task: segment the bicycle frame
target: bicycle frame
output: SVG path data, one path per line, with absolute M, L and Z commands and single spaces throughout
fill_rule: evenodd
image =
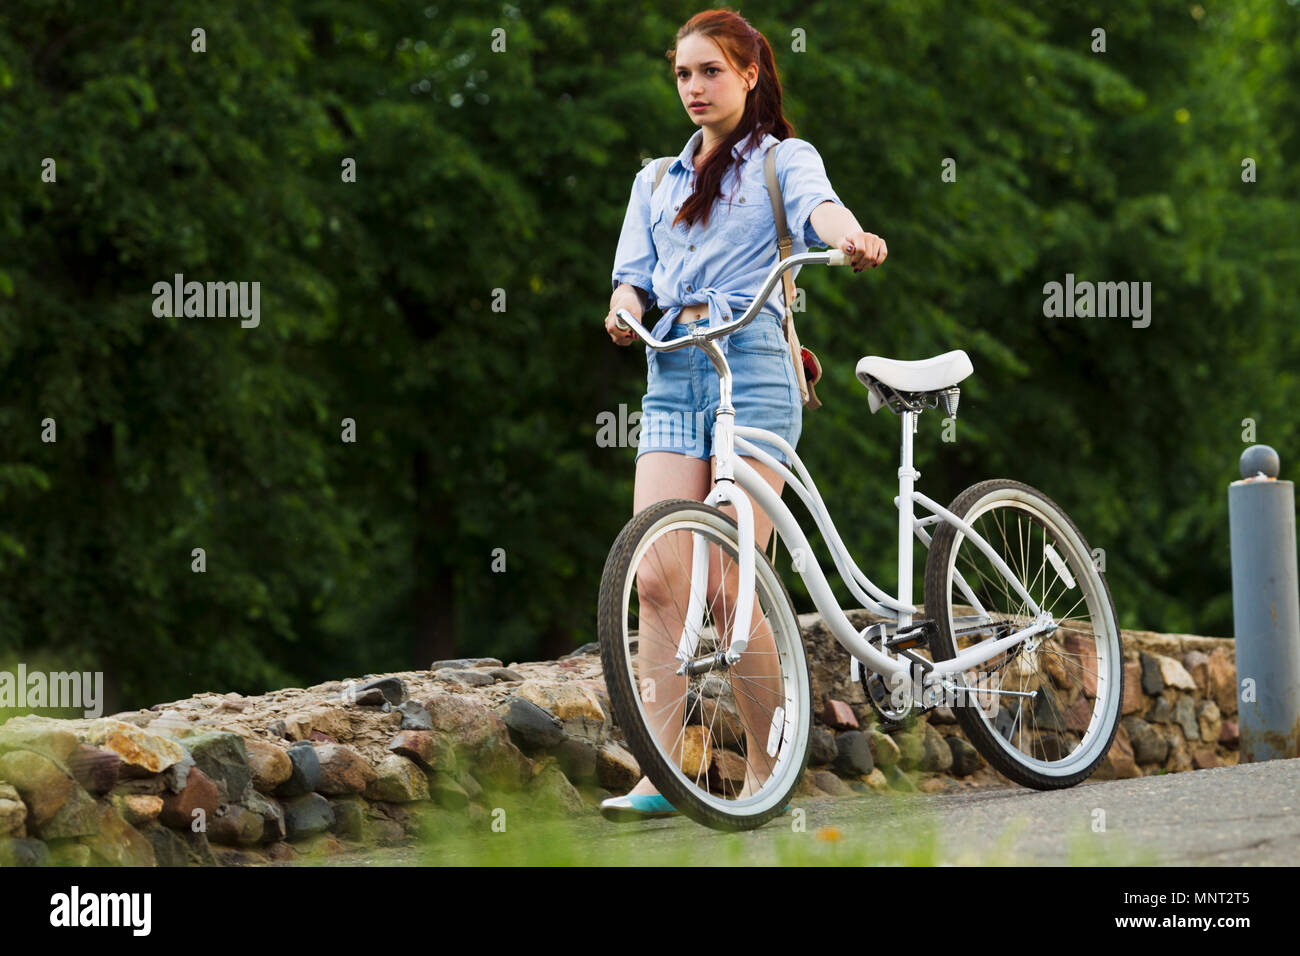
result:
M 940 682 L 953 689 L 951 677 L 988 661 L 1035 635 L 1053 632 L 1058 624 L 1042 609 L 990 545 L 969 524 L 913 487 L 920 475 L 913 465 L 913 440 L 919 413 L 909 410 L 901 412 L 902 437 L 898 475 L 898 594 L 891 598 L 861 571 L 844 545 L 805 465 L 784 438 L 764 429 L 735 425 L 730 366 L 713 340 L 751 322 L 785 269 L 805 264 L 846 264 L 848 258 L 837 250 L 792 255 L 774 265 L 761 291 L 739 320 L 665 342 L 654 339 L 635 319 L 628 324 L 647 345 L 663 352 L 694 346 L 706 352 L 719 376 L 719 403 L 714 426 L 715 484 L 703 503 L 714 506 L 726 503 L 736 508 L 738 532 L 738 592 L 726 659 L 734 665 L 747 648 L 748 635 L 739 632 L 751 619 L 754 588 L 754 531 L 751 499 L 767 514 L 790 553 L 808 557 L 793 568 L 801 576 L 820 615 L 840 645 L 852 655 L 855 680 L 859 661 L 888 681 L 910 681 L 917 659 L 891 656 L 883 645 L 889 622 L 857 630 L 840 607 L 797 519 L 754 467 L 737 454 L 737 450 L 771 467 L 802 500 L 829 546 L 837 572 L 854 597 L 878 615 L 892 620 L 895 630 L 912 623 L 913 537 L 919 538 L 928 548 L 931 538 L 925 527 L 943 521 L 960 530 L 987 558 L 1035 616 L 1032 624 L 1004 637 L 970 646 L 948 661 L 924 662 L 922 683 Z M 702 535 L 693 536 L 691 587 L 686 618 L 676 655 L 685 665 L 695 656 L 707 601 L 708 543 Z M 990 618 L 958 571 L 956 585 L 975 611 L 974 622 L 985 623 Z M 794 467 L 794 472 L 752 441 L 764 441 L 782 450 Z M 872 646 L 867 634 L 880 627 L 881 651 Z M 917 505 L 929 512 L 924 518 L 916 516 Z M 736 494 L 737 485 L 747 494 Z

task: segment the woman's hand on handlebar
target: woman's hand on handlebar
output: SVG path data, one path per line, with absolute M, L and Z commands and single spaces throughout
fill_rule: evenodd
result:
M 640 317 L 635 310 L 626 306 L 621 306 L 610 310 L 605 321 L 605 327 L 614 343 L 621 346 L 627 346 L 638 340 L 636 333 L 630 329 L 623 329 L 619 327 L 619 319 L 616 313 L 620 307 L 631 313 L 639 319 Z

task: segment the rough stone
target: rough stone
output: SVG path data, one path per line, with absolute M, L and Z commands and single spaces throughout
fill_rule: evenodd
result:
M 470 687 L 489 686 L 495 683 L 495 678 L 488 673 L 483 671 L 448 669 L 444 669 L 437 674 L 441 678 L 448 678 Z
M 454 751 L 448 739 L 434 731 L 424 731 L 402 730 L 389 743 L 387 749 L 393 753 L 411 760 L 427 773 L 436 770 L 455 770 Z
M 504 720 L 475 697 L 458 694 L 433 695 L 423 703 L 430 716 L 435 730 L 449 735 L 457 748 L 474 757 L 503 739 L 509 741 L 509 732 Z
M 495 681 L 516 682 L 522 682 L 525 678 L 513 669 L 501 667 L 503 668 L 491 668 L 487 672 Z
M 945 772 L 951 768 L 953 761 L 953 756 L 950 748 L 938 731 L 931 726 L 926 725 L 923 741 L 924 754 L 921 764 L 921 769 L 927 772 Z
M 871 748 L 867 737 L 860 731 L 853 730 L 839 734 L 836 738 L 837 755 L 834 764 L 835 771 L 844 777 L 855 777 L 870 773 L 874 766 Z
M 334 811 L 327 799 L 316 792 L 283 801 L 286 834 L 287 840 L 296 841 L 328 830 L 336 824 Z
M 834 773 L 828 770 L 819 770 L 812 773 L 813 782 L 818 789 L 832 796 L 852 795 L 854 791 Z
M 637 783 L 642 775 L 638 763 L 633 755 L 622 746 L 611 741 L 603 744 L 597 752 L 596 769 L 597 780 L 601 786 L 617 794 L 626 793 Z
M 510 732 L 511 739 L 526 753 L 535 753 L 556 748 L 565 738 L 563 724 L 545 708 L 526 698 L 515 696 L 509 699 L 503 718 Z
M 207 831 L 210 842 L 225 846 L 252 846 L 262 842 L 265 823 L 264 818 L 259 814 L 238 804 L 226 804 L 209 822 Z
M 58 763 L 65 764 L 78 747 L 79 743 L 76 736 L 59 720 L 33 715 L 12 718 L 0 726 L 0 754 L 13 750 L 31 751 L 51 759 Z
M 836 730 L 857 730 L 860 725 L 851 707 L 844 701 L 828 698 L 823 706 L 822 717 L 823 723 Z
M 898 744 L 888 735 L 872 729 L 868 735 L 868 741 L 870 745 L 874 764 L 881 766 L 889 766 L 896 765 L 902 756 Z
M 434 773 L 429 778 L 430 793 L 433 800 L 446 809 L 458 810 L 468 806 L 470 798 L 466 790 L 452 775 L 445 773 Z
M 293 772 L 293 765 L 285 749 L 269 742 L 257 740 L 245 740 L 244 744 L 253 787 L 262 794 L 270 794 L 289 780 Z
M 183 759 L 185 752 L 177 741 L 142 729 L 134 725 L 108 718 L 102 718 L 92 722 L 77 733 L 80 740 L 116 753 L 124 763 L 147 773 L 159 773 Z
M 681 768 L 684 774 L 691 778 L 703 777 L 711 761 L 712 743 L 706 728 L 693 724 L 685 726 L 682 737 L 682 745 Z
M 546 710 L 567 726 L 573 720 L 603 725 L 607 721 L 607 716 L 598 697 L 589 687 L 574 681 L 553 682 L 533 678 L 525 680 L 516 691 L 517 696 L 530 701 Z
M 1063 722 L 1065 730 L 1080 735 L 1086 731 L 1091 721 L 1093 706 L 1087 697 L 1081 694 L 1065 712 Z
M 908 775 L 896 765 L 882 768 L 885 777 L 891 789 L 896 792 L 916 792 L 916 785 Z
M 334 811 L 335 821 L 333 832 L 341 838 L 356 842 L 366 841 L 369 827 L 365 801 L 356 794 L 331 798 L 329 802 Z
M 1217 704 L 1212 700 L 1203 700 L 1197 706 L 1196 713 L 1200 739 L 1213 744 L 1218 740 L 1222 727 L 1222 718 Z
M 393 676 L 379 678 L 357 685 L 348 685 L 343 688 L 342 695 L 344 699 L 355 699 L 356 703 L 360 704 L 363 697 L 378 693 L 381 702 L 385 701 L 393 707 L 397 707 L 407 700 L 409 695 L 405 684 L 400 677 Z
M 970 743 L 963 738 L 948 734 L 944 739 L 949 748 L 952 759 L 950 770 L 951 774 L 956 777 L 965 777 L 979 769 L 983 762 L 979 753 Z
M 260 816 L 263 823 L 260 839 L 261 843 L 273 843 L 284 840 L 286 836 L 286 828 L 284 811 L 280 802 L 257 791 L 253 790 L 246 794 L 244 804 L 246 808 Z
M 375 770 L 376 776 L 366 787 L 365 794 L 368 799 L 400 803 L 405 803 L 429 799 L 429 789 L 425 775 L 418 765 L 411 760 L 395 754 L 384 758 Z
M 314 745 L 309 742 L 299 742 L 289 747 L 287 753 L 291 766 L 290 777 L 279 786 L 276 792 L 281 797 L 297 797 L 315 791 L 320 784 L 321 770 L 319 759 Z
M 1155 697 L 1159 695 L 1164 691 L 1165 683 L 1163 677 L 1160 663 L 1157 657 L 1142 651 L 1139 656 L 1141 667 L 1141 688 L 1144 694 Z
M 369 784 L 377 779 L 375 771 L 364 757 L 350 746 L 337 744 L 323 744 L 316 748 L 321 770 L 321 779 L 315 790 L 323 794 L 334 795 L 349 793 L 363 793 Z
M 400 730 L 416 730 L 429 731 L 433 729 L 432 719 L 422 704 L 413 700 L 409 700 L 400 705 L 397 709 L 402 715 Z
M 1209 692 L 1209 658 L 1207 654 L 1198 650 L 1189 650 L 1183 655 L 1182 662 L 1184 667 L 1192 677 L 1196 685 L 1198 696 L 1206 696 Z
M 78 744 L 76 750 L 68 757 L 67 764 L 69 770 L 80 785 L 91 794 L 102 795 L 110 791 L 118 781 L 121 763 L 121 759 L 115 752 L 85 744 Z
M 919 767 L 924 757 L 924 746 L 921 738 L 918 734 L 902 731 L 890 735 L 901 753 L 897 765 L 904 770 L 910 770 Z
M 810 766 L 826 766 L 834 763 L 838 755 L 838 751 L 835 740 L 835 736 L 831 731 L 819 726 L 812 726 L 809 742 L 809 758 L 808 762 Z
M 125 821 L 132 826 L 138 827 L 158 819 L 163 807 L 163 800 L 161 796 L 145 794 L 122 794 L 113 796 L 111 802 Z
M 1174 704 L 1174 721 L 1181 729 L 1187 739 L 1196 739 L 1200 733 L 1196 715 L 1195 705 L 1190 697 L 1182 696 Z
M 1238 713 L 1237 700 L 1237 676 L 1235 662 L 1226 649 L 1219 647 L 1210 652 L 1207 664 L 1210 691 L 1223 716 L 1234 716 Z
M 1134 778 L 1143 776 L 1136 762 L 1133 749 L 1125 726 L 1122 722 L 1117 729 L 1108 752 L 1092 776 L 1098 780 Z
M 1153 763 L 1162 764 L 1168 755 L 1168 744 L 1165 738 L 1151 725 L 1137 717 L 1126 717 L 1120 722 L 1127 732 L 1135 760 L 1139 764 Z
M 1239 745 L 1239 735 L 1238 722 L 1235 720 L 1223 720 L 1218 741 L 1218 742 L 1227 748 L 1232 749 L 1236 749 Z
M 244 741 L 239 735 L 229 732 L 216 731 L 203 733 L 186 738 L 185 743 L 197 766 L 217 785 L 219 794 L 224 801 L 239 801 L 252 781 L 252 774 Z
M 1179 661 L 1173 658 L 1163 656 L 1159 656 L 1158 660 L 1161 674 L 1164 684 L 1172 688 L 1194 692 L 1197 690 L 1195 681 Z
M 51 865 L 51 855 L 45 843 L 37 839 L 16 838 L 7 840 L 0 840 L 0 867 L 41 867 Z
M 0 783 L 0 840 L 7 838 L 26 838 L 26 827 L 27 809 L 17 789 L 6 783 Z
M 871 773 L 862 777 L 863 782 L 874 792 L 883 793 L 888 792 L 890 789 L 887 779 L 881 769 L 878 767 L 871 771 Z
M 1145 704 L 1141 689 L 1141 664 L 1137 661 L 1126 661 L 1124 665 L 1124 685 L 1121 708 L 1121 715 L 1127 715 L 1136 714 L 1144 708 Z
M 430 665 L 430 671 L 435 672 L 449 668 L 462 669 L 480 666 L 488 666 L 499 667 L 503 666 L 501 661 L 496 658 L 465 658 L 437 661 Z
M 566 737 L 554 752 L 561 769 L 571 782 L 578 784 L 595 782 L 598 749 L 590 740 L 579 737 Z
M 1168 724 L 1173 723 L 1175 719 L 1172 701 L 1169 695 L 1161 696 L 1151 707 L 1144 718 L 1149 723 Z
M 27 809 L 27 825 L 37 831 L 50 821 L 80 790 L 75 780 L 54 759 L 32 751 L 13 750 L 0 755 L 0 781 L 7 781 L 20 796 Z
M 552 765 L 544 768 L 533 780 L 529 788 L 531 806 L 542 815 L 565 816 L 581 814 L 585 809 L 580 795 L 576 789 L 556 766 Z
M 153 860 L 160 866 L 186 866 L 190 860 L 190 852 L 185 842 L 177 832 L 168 829 L 160 823 L 152 822 L 141 825 L 138 832 L 153 850 Z
M 1219 762 L 1213 746 L 1196 748 L 1192 753 L 1192 762 L 1196 769 L 1208 769 L 1218 766 Z
M 195 811 L 203 810 L 203 819 L 210 821 L 215 816 L 220 802 L 217 785 L 200 769 L 196 767 L 190 771 L 185 788 L 178 794 L 167 793 L 163 797 L 163 806 L 158 819 L 167 826 L 189 830 L 195 818 Z

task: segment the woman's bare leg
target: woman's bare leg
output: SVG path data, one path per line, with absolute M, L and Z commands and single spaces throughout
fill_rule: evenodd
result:
M 647 555 L 638 571 L 639 609 L 637 666 L 643 705 L 652 722 L 652 732 L 669 753 L 680 757 L 687 677 L 674 674 L 679 664 L 675 655 L 685 616 L 691 563 L 690 534 L 682 534 L 660 540 Z M 706 460 L 672 452 L 649 452 L 637 458 L 633 514 L 664 499 L 681 498 L 699 501 L 708 495 L 711 471 Z M 658 789 L 644 776 L 629 792 L 633 794 L 655 794 Z

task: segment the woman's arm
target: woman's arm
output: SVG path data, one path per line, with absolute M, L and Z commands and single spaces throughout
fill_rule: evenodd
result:
M 610 312 L 615 312 L 621 308 L 625 308 L 640 320 L 648 306 L 649 295 L 647 291 L 625 282 L 615 288 L 610 301 Z
M 827 201 L 818 205 L 810 215 L 809 220 L 817 235 L 828 245 L 843 251 L 851 256 L 854 272 L 879 265 L 887 257 L 887 248 L 884 240 L 873 234 L 863 231 L 855 216 L 848 208 L 832 201 Z

